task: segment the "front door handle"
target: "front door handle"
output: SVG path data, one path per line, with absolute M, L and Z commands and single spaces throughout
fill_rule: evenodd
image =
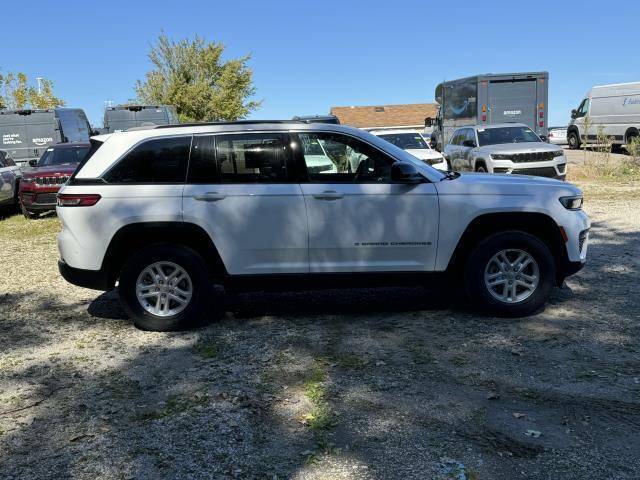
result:
M 221 194 L 217 192 L 205 192 L 207 193 L 196 195 L 195 194 L 194 199 L 200 201 L 212 202 L 215 201 L 223 200 L 227 196 L 225 194 Z
M 313 194 L 313 197 L 317 199 L 326 200 L 335 200 L 340 199 L 344 197 L 344 193 L 335 191 L 324 191 L 324 192 Z

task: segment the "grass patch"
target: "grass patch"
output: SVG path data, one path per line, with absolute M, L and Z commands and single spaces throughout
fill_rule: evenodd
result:
M 470 364 L 471 361 L 469 357 L 466 356 L 461 354 L 458 354 L 451 357 L 450 360 L 455 366 L 462 367 Z
M 27 240 L 31 240 L 42 237 L 52 237 L 60 231 L 61 227 L 57 216 L 53 215 L 48 215 L 40 219 L 34 220 L 27 220 L 20 213 L 0 220 L 0 239 L 8 240 L 14 242 L 21 242 Z
M 203 394 L 204 395 L 198 395 L 187 398 L 175 395 L 170 395 L 165 402 L 163 409 L 143 413 L 132 417 L 132 420 L 145 422 L 146 421 L 155 421 L 178 414 L 188 411 L 200 405 L 205 405 L 209 400 L 208 396 Z
M 368 360 L 359 355 L 353 354 L 346 354 L 340 356 L 336 358 L 336 363 L 339 367 L 347 369 L 359 369 L 363 368 L 368 364 Z
M 222 358 L 227 346 L 225 341 L 217 337 L 206 337 L 197 342 L 193 349 L 194 354 L 204 359 L 211 359 Z
M 421 365 L 433 363 L 435 360 L 434 356 L 424 344 L 421 340 L 416 342 L 406 344 L 406 348 L 411 355 L 412 361 L 416 364 Z
M 312 405 L 308 413 L 303 416 L 303 420 L 309 429 L 313 434 L 318 449 L 325 453 L 332 453 L 335 447 L 328 441 L 327 432 L 334 424 L 335 416 L 327 399 L 328 395 L 328 390 L 326 384 L 328 376 L 324 366 L 316 360 L 312 365 L 305 373 L 304 377 L 303 390 L 305 395 L 310 401 Z M 307 461 L 313 461 L 316 457 L 316 453 L 314 452 L 308 456 Z

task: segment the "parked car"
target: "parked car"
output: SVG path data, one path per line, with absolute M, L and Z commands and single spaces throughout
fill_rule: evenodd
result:
M 440 170 L 448 170 L 447 164 L 443 155 L 430 147 L 429 142 L 418 132 L 414 130 L 400 129 L 384 129 L 382 130 L 370 130 L 371 133 L 389 142 L 413 155 L 420 160 Z
M 227 291 L 316 288 L 349 288 L 364 284 L 420 283 L 454 277 L 478 307 L 497 315 L 523 316 L 542 308 L 554 285 L 580 269 L 586 260 L 589 220 L 582 210 L 582 192 L 572 184 L 536 177 L 447 173 L 435 169 L 388 142 L 362 130 L 346 126 L 288 121 L 242 121 L 223 124 L 159 127 L 92 138 L 93 152 L 59 191 L 57 211 L 63 228 L 58 237 L 60 274 L 71 283 L 100 290 L 113 290 L 117 280 L 120 300 L 138 328 L 163 331 L 180 328 L 210 312 L 221 300 L 210 284 L 222 284 Z M 306 147 L 317 142 L 343 145 L 364 157 L 356 172 L 351 172 L 343 161 L 336 171 L 315 171 L 307 166 L 318 153 Z
M 527 126 L 523 124 L 500 124 L 489 126 L 484 125 L 459 128 L 453 134 L 444 151 L 447 160 L 453 170 L 469 170 L 482 173 L 498 173 L 532 175 L 564 180 L 566 176 L 566 157 L 561 147 L 543 142 L 537 134 Z
M 548 134 L 547 139 L 549 143 L 559 145 L 567 145 L 567 127 L 550 127 L 548 130 Z
M 571 111 L 571 120 L 567 134 L 569 147 L 573 149 L 580 148 L 581 143 L 598 143 L 598 135 L 612 138 L 613 147 L 627 146 L 635 138 L 640 137 L 640 82 L 595 86 L 590 90 L 577 109 Z
M 3 207 L 17 205 L 19 183 L 21 176 L 21 171 L 7 151 L 3 150 L 0 150 L 0 207 Z
M 90 143 L 66 143 L 50 146 L 38 161 L 30 161 L 31 169 L 24 171 L 19 190 L 19 197 L 21 209 L 24 216 L 29 219 L 37 218 L 41 213 L 56 209 L 56 196 L 59 189 L 71 176 L 90 149 Z

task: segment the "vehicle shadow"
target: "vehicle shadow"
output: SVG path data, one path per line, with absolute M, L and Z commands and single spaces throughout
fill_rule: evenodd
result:
M 223 304 L 219 312 L 222 316 L 231 314 L 235 319 L 248 319 L 261 316 L 280 315 L 290 316 L 321 315 L 357 315 L 395 312 L 399 313 L 406 312 L 449 310 L 460 313 L 477 314 L 459 292 L 453 293 L 442 288 L 416 287 L 384 287 L 272 292 L 229 293 L 225 295 L 219 291 Z M 87 313 L 92 316 L 105 319 L 122 320 L 129 319 L 120 303 L 117 289 L 100 295 L 88 304 Z

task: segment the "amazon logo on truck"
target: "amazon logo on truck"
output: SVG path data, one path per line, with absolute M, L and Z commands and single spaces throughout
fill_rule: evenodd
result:
M 53 138 L 49 137 L 42 137 L 38 138 L 33 138 L 31 142 L 37 146 L 44 146 L 53 143 Z

